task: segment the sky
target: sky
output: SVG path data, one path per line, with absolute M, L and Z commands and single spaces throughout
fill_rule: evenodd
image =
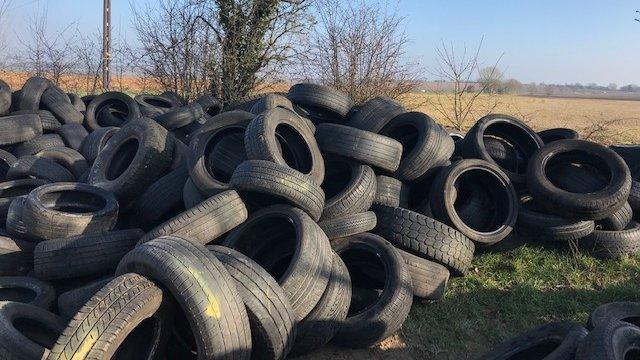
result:
M 640 10 L 640 2 L 627 0 L 552 0 L 509 1 L 485 0 L 481 1 L 463 0 L 398 0 L 398 13 L 405 18 L 406 31 L 410 41 L 407 51 L 407 60 L 417 63 L 427 74 L 438 65 L 434 50 L 443 42 L 461 50 L 463 46 L 474 49 L 483 38 L 483 45 L 480 58 L 484 64 L 491 65 L 502 55 L 499 65 L 507 77 L 515 78 L 524 83 L 537 82 L 564 84 L 569 83 L 589 83 L 626 85 L 631 83 L 640 84 L 640 22 L 634 21 L 636 8 Z M 55 29 L 63 27 L 72 22 L 84 33 L 100 32 L 102 21 L 102 0 L 13 0 L 9 18 L 10 38 L 24 33 L 28 19 L 38 12 L 47 9 L 49 26 Z M 130 6 L 130 0 L 112 0 L 112 20 L 114 32 L 121 34 L 129 41 L 135 41 Z M 153 2 L 158 0 L 141 0 Z

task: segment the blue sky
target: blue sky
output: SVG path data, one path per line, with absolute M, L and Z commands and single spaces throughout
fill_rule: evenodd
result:
M 509 77 L 513 77 L 523 82 L 570 83 L 588 83 L 593 82 L 605 85 L 612 82 L 622 85 L 630 83 L 640 84 L 640 23 L 633 20 L 636 9 L 640 9 L 640 2 L 627 0 L 617 1 L 574 0 L 494 1 L 399 0 L 399 11 L 406 19 L 407 33 L 411 40 L 407 55 L 410 60 L 419 63 L 422 68 L 429 69 L 436 67 L 435 49 L 442 40 L 460 48 L 465 44 L 470 48 L 476 46 L 483 36 L 484 41 L 481 57 L 488 66 L 504 53 L 500 65 Z M 10 23 L 16 33 L 24 32 L 26 19 L 39 9 L 48 8 L 49 24 L 53 27 L 60 27 L 75 21 L 82 32 L 96 32 L 101 28 L 102 0 L 14 0 Z M 135 40 L 135 35 L 131 29 L 131 14 L 129 0 L 112 0 L 114 29 L 119 29 L 129 40 Z

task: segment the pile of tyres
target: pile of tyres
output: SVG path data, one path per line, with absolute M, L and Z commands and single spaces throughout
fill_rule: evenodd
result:
M 623 147 L 623 157 L 607 147 L 575 138 L 575 132 L 562 128 L 539 134 L 517 119 L 502 114 L 483 117 L 463 136 L 440 126 L 426 114 L 408 111 L 390 98 L 375 98 L 358 105 L 341 91 L 314 84 L 296 84 L 287 93 L 262 95 L 224 104 L 208 95 L 189 103 L 175 93 L 128 95 L 117 91 L 82 97 L 66 93 L 45 78 L 32 77 L 16 92 L 0 80 L 0 218 L 5 224 L 0 241 L 0 343 L 9 358 L 83 359 L 88 358 L 188 358 L 281 359 L 309 353 L 329 343 L 358 349 L 376 344 L 398 331 L 407 317 L 414 298 L 441 299 L 449 277 L 468 273 L 476 247 L 489 247 L 519 232 L 552 241 L 574 241 L 598 256 L 613 257 L 638 251 L 638 224 L 631 219 L 638 205 L 638 185 L 624 159 L 633 162 L 638 153 L 634 147 Z
M 614 302 L 601 305 L 592 312 L 587 320 L 586 327 L 578 323 L 570 321 L 559 321 L 546 324 L 522 333 L 498 345 L 477 359 L 479 360 L 520 359 L 614 360 L 636 358 L 640 341 L 640 330 L 637 320 L 640 316 L 640 303 L 634 302 Z

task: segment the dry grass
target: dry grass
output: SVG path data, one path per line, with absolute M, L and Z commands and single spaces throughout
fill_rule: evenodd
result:
M 510 95 L 497 95 L 497 107 L 494 112 L 512 115 L 523 119 L 536 130 L 558 127 L 568 127 L 576 130 L 584 136 L 591 134 L 590 139 L 605 143 L 640 143 L 640 101 L 562 98 L 546 98 Z M 437 118 L 435 110 L 430 104 L 437 95 L 429 93 L 413 93 L 405 97 L 403 101 L 407 107 L 429 114 Z M 477 119 L 486 114 L 475 112 L 471 118 Z M 469 123 L 466 127 L 470 127 L 473 123 Z

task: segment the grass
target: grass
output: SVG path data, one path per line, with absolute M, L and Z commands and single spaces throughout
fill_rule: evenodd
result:
M 464 277 L 452 279 L 444 298 L 436 302 L 415 303 L 400 335 L 412 356 L 419 358 L 442 359 L 473 359 L 494 345 L 520 332 L 550 321 L 569 320 L 584 323 L 591 311 L 601 304 L 614 301 L 640 301 L 640 259 L 636 257 L 605 261 L 595 259 L 585 254 L 574 254 L 567 248 L 534 244 L 525 244 L 514 249 L 503 252 L 486 252 L 476 255 L 470 274 Z

